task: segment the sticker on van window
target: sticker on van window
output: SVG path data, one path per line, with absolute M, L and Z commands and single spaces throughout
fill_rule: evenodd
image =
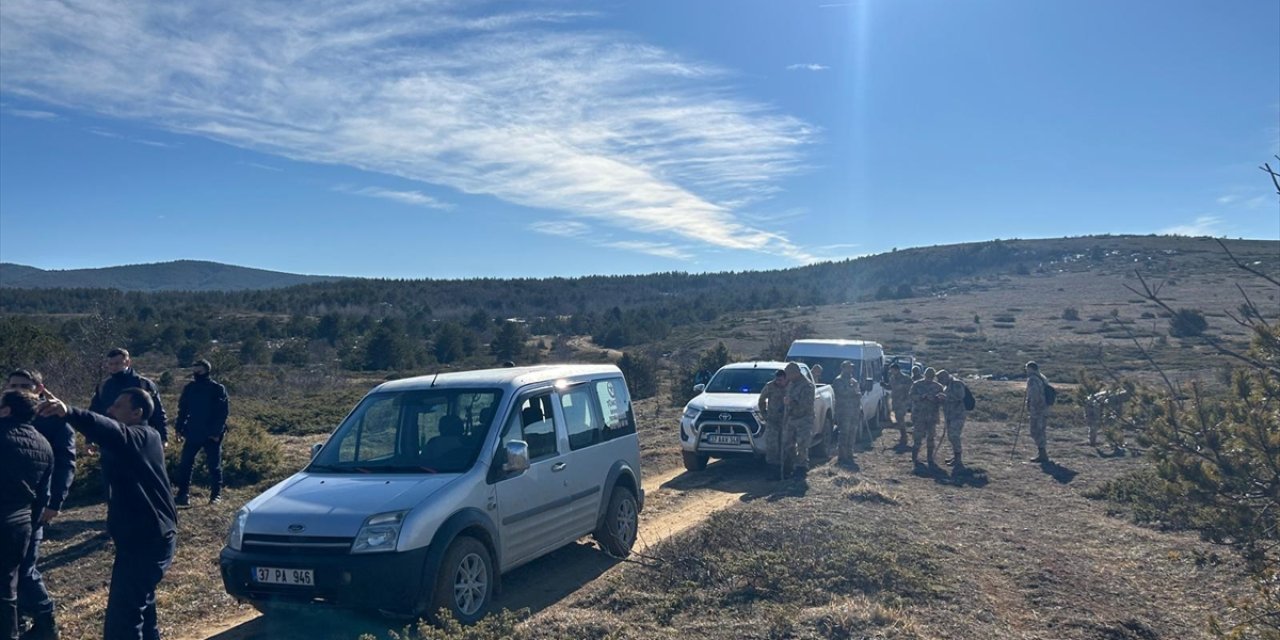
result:
M 616 398 L 616 393 L 615 386 L 613 382 L 608 382 L 606 386 L 607 386 L 607 392 L 611 398 Z

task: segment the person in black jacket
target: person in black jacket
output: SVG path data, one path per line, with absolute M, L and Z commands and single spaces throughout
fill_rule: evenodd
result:
M 49 444 L 31 424 L 39 398 L 27 390 L 6 390 L 0 396 L 0 567 L 4 580 L 0 594 L 0 631 L 7 640 L 17 640 L 19 636 L 19 620 L 17 608 L 17 588 L 21 563 L 29 545 L 32 531 L 48 497 L 48 489 L 53 463 L 53 453 Z
M 35 525 L 28 548 L 19 570 L 18 603 L 20 613 L 33 618 L 33 625 L 23 636 L 23 640 L 56 640 L 59 636 L 54 618 L 55 604 L 49 594 L 37 566 L 44 528 L 58 516 L 74 479 L 76 464 L 76 447 L 74 431 L 66 421 L 58 418 L 34 418 L 33 425 L 52 447 L 53 463 L 48 503 Z M 38 396 L 44 393 L 43 380 L 38 370 L 18 369 L 9 374 L 6 388 L 31 392 Z
M 202 358 L 193 364 L 193 381 L 185 386 L 179 401 L 178 417 L 175 426 L 175 432 L 185 440 L 175 482 L 178 493 L 175 502 L 178 507 L 189 506 L 189 486 L 196 456 L 202 449 L 205 453 L 205 460 L 210 479 L 209 504 L 219 503 L 222 485 L 221 446 L 229 410 L 227 393 L 224 387 L 210 378 L 211 364 Z
M 39 412 L 42 417 L 63 417 L 90 442 L 100 447 L 103 470 L 109 485 L 107 528 L 116 548 L 104 625 L 104 640 L 159 640 L 154 591 L 172 562 L 177 538 L 177 513 L 166 472 L 163 445 L 157 431 L 146 424 L 153 408 L 150 394 L 140 388 L 125 388 L 108 409 L 110 418 L 88 411 L 72 409 L 48 392 Z
M 130 354 L 124 348 L 114 348 L 107 352 L 106 368 L 110 375 L 97 386 L 88 410 L 103 415 L 108 415 L 108 411 L 121 391 L 128 388 L 141 388 L 149 394 L 153 410 L 146 422 L 158 431 L 163 446 L 167 446 L 167 416 L 160 399 L 157 387 L 153 381 L 139 374 L 133 369 Z

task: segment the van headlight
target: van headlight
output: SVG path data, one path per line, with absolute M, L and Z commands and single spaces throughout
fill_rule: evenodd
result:
M 369 517 L 361 528 L 352 546 L 352 553 L 368 553 L 393 551 L 396 547 L 403 520 L 407 512 L 401 511 L 378 514 Z
M 249 511 L 248 506 L 241 508 L 234 517 L 227 537 L 226 544 L 229 548 L 236 551 L 240 551 L 242 547 L 243 537 Z

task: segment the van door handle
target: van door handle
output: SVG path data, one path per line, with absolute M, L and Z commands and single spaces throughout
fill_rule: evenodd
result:
M 554 472 L 558 472 L 563 470 L 567 467 L 565 462 L 559 462 L 554 464 L 550 469 Z

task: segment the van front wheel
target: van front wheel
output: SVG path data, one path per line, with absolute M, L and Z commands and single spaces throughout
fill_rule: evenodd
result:
M 473 624 L 485 616 L 491 603 L 493 591 L 493 569 L 488 549 L 473 537 L 461 536 L 454 540 L 446 552 L 437 578 L 428 616 L 432 621 L 438 623 L 439 611 L 443 609 L 448 611 L 455 619 L 463 624 Z
M 628 557 L 637 537 L 638 527 L 638 508 L 636 499 L 632 492 L 624 487 L 615 487 L 610 498 L 603 521 L 593 536 L 607 552 L 618 557 Z

